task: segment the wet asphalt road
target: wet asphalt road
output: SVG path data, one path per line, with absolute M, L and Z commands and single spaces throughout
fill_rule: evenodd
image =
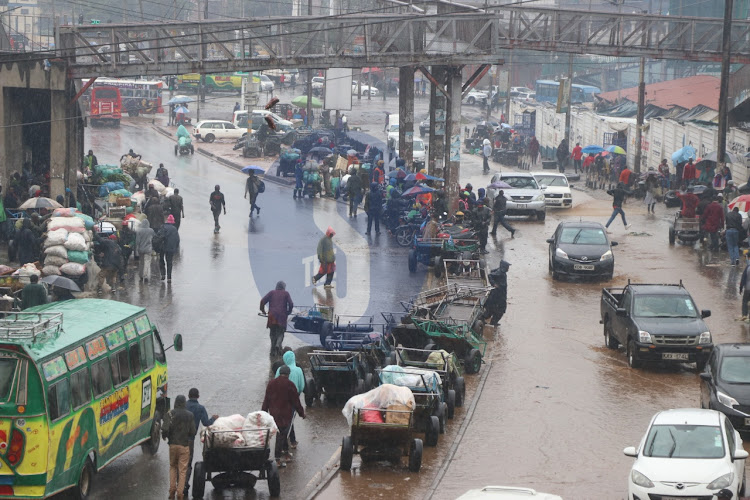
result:
M 352 473 L 338 473 L 318 498 L 421 498 L 433 492 L 436 499 L 452 499 L 468 489 L 489 484 L 522 485 L 572 498 L 625 499 L 631 460 L 622 454 L 623 447 L 637 444 L 653 414 L 661 409 L 699 406 L 699 377 L 690 365 L 629 370 L 623 352 L 605 349 L 599 317 L 601 286 L 624 286 L 629 278 L 635 282 L 684 282 L 701 308 L 713 310 L 707 321 L 716 342 L 748 341 L 748 326 L 735 320 L 739 315 L 739 298 L 736 292 L 741 270 L 729 266 L 727 255 L 666 243 L 670 211 L 657 206 L 657 216 L 648 216 L 637 200 L 625 206 L 632 229 L 626 232 L 619 221 L 613 224 L 613 239 L 617 241 L 615 277 L 611 283 L 553 282 L 547 272 L 546 239 L 561 219 L 578 217 L 605 222 L 610 212 L 609 204 L 576 191 L 573 210 L 550 212 L 545 222 L 512 220 L 519 231 L 512 241 L 502 231 L 491 246 L 490 267 L 503 257 L 513 264 L 509 273 L 509 308 L 491 346 L 492 364 L 473 417 L 444 473 L 439 470 L 466 411 L 459 411 L 437 449 L 427 449 L 421 474 L 382 464 L 355 464 Z M 364 236 L 365 217 L 350 222 L 344 205 L 322 200 L 292 201 L 290 190 L 270 183 L 260 199 L 262 215 L 249 221 L 247 203 L 242 199 L 244 176 L 199 156 L 174 159 L 171 142 L 146 127 L 123 126 L 120 131 L 100 128 L 87 142 L 101 162 L 114 161 L 131 146 L 152 162 L 164 161 L 186 201 L 186 217 L 181 228 L 182 246 L 171 287 L 155 281 L 145 286 L 131 280 L 130 289 L 118 293 L 115 298 L 145 305 L 165 336 L 179 332 L 185 336 L 185 351 L 169 353 L 171 397 L 197 385 L 210 414 L 246 413 L 259 408 L 268 376 L 268 341 L 264 320 L 256 315 L 259 298 L 283 278 L 298 305 L 327 301 L 341 314 L 377 314 L 383 310 L 399 310 L 398 302 L 429 285 L 424 267 L 414 276 L 408 276 L 405 251 L 390 245 L 385 234 L 374 240 L 373 252 Z M 282 472 L 282 497 L 296 498 L 313 475 L 335 453 L 347 428 L 338 408 L 312 408 L 306 421 L 296 420 L 300 443 L 293 464 Z M 93 498 L 164 498 L 169 481 L 166 445 L 155 458 L 145 457 L 136 449 L 98 474 Z M 309 287 L 310 262 L 318 239 L 329 224 L 337 230 L 338 277 L 332 294 Z M 207 197 L 215 183 L 220 183 L 229 203 L 220 234 L 214 237 Z M 206 498 L 266 498 L 268 489 L 260 482 L 254 492 L 207 493 Z M 478 187 L 484 182 L 479 162 L 468 159 L 461 175 Z M 287 343 L 302 357 L 308 337 L 287 336 Z M 470 398 L 486 365 L 478 376 L 469 376 Z

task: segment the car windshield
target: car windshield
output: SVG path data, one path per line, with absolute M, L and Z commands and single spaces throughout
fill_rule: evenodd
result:
M 14 380 L 14 374 L 17 362 L 17 359 L 7 358 L 0 358 L 0 401 L 5 401 L 9 397 L 12 384 Z
M 607 245 L 607 240 L 603 229 L 597 228 L 587 228 L 568 227 L 563 228 L 559 239 L 559 243 L 569 244 L 590 245 Z
M 729 383 L 746 384 L 750 384 L 750 357 L 730 356 L 723 359 L 719 372 L 719 377 L 724 381 Z
M 424 143 L 420 141 L 414 141 L 413 144 L 413 151 L 424 151 Z
M 644 445 L 643 455 L 648 457 L 663 458 L 709 459 L 721 458 L 725 455 L 722 432 L 719 426 L 673 425 L 653 425 L 650 430 Z
M 389 128 L 389 132 L 395 132 L 399 131 L 399 125 L 397 124 L 391 124 Z
M 508 184 L 513 188 L 518 189 L 538 189 L 537 183 L 533 177 L 523 177 L 505 176 L 500 179 Z
M 539 184 L 545 185 L 549 187 L 551 186 L 560 187 L 568 187 L 568 183 L 566 177 L 562 176 L 535 176 Z
M 669 318 L 694 318 L 698 317 L 697 311 L 695 305 L 690 297 L 685 295 L 635 295 L 633 312 L 635 316 L 640 317 Z

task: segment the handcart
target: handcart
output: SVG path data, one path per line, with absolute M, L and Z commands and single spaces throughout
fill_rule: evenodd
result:
M 414 416 L 412 410 L 380 409 L 367 409 L 361 408 L 356 410 L 352 417 L 351 434 L 343 438 L 341 450 L 340 465 L 341 470 L 351 470 L 353 454 L 359 454 L 364 458 L 398 460 L 403 456 L 409 456 L 409 470 L 418 473 L 421 467 L 423 447 L 422 440 L 413 437 L 412 423 Z M 364 417 L 366 412 L 379 411 L 384 417 L 382 422 L 368 422 Z
M 262 428 L 251 431 L 265 433 L 264 447 L 224 447 L 216 446 L 214 441 L 218 435 L 225 433 L 235 433 L 239 431 L 217 431 L 205 433 L 206 439 L 203 448 L 202 461 L 196 462 L 194 467 L 192 493 L 194 499 L 203 499 L 205 491 L 205 484 L 207 480 L 211 482 L 215 490 L 238 487 L 253 488 L 257 480 L 267 480 L 269 491 L 271 497 L 278 497 L 280 493 L 280 481 L 278 469 L 276 463 L 270 459 L 270 450 L 269 443 L 271 435 L 271 428 Z M 250 472 L 257 471 L 257 477 Z
M 327 400 L 347 399 L 354 395 L 365 392 L 375 386 L 374 374 L 368 370 L 368 365 L 362 352 L 333 351 L 324 351 L 316 350 L 308 354 L 310 362 L 311 377 L 306 380 L 304 392 L 306 406 L 312 406 L 315 399 L 320 401 L 323 394 Z
M 352 352 L 356 351 L 363 354 L 364 362 L 367 367 L 366 371 L 371 373 L 383 365 L 391 351 L 391 348 L 383 332 L 376 332 L 371 329 L 368 331 L 341 329 L 334 329 L 334 335 L 326 338 L 324 348 L 331 351 L 347 351 Z M 357 324 L 357 327 L 364 328 L 368 325 Z M 353 328 L 355 325 L 349 325 Z M 384 325 L 381 325 L 384 331 Z
M 434 264 L 435 260 L 441 256 L 444 240 L 443 238 L 419 238 L 415 236 L 413 248 L 409 251 L 408 258 L 408 266 L 410 273 L 416 273 L 418 262 L 426 266 L 430 266 Z
M 669 243 L 674 244 L 677 239 L 684 243 L 693 243 L 702 238 L 702 236 L 699 217 L 683 217 L 679 211 L 675 215 L 672 223 L 669 228 Z
M 445 432 L 445 422 L 447 415 L 447 404 L 444 400 L 441 378 L 434 371 L 417 368 L 404 368 L 397 366 L 388 366 L 378 372 L 380 383 L 388 383 L 402 387 L 407 387 L 412 391 L 415 401 L 414 412 L 412 422 L 414 431 L 425 433 L 425 439 L 424 443 L 428 446 L 437 446 L 439 439 L 439 435 Z
M 401 347 L 396 347 L 394 352 L 396 357 L 395 363 L 400 366 L 422 368 L 434 371 L 439 375 L 442 382 L 444 398 L 447 405 L 447 418 L 453 418 L 455 407 L 462 407 L 465 400 L 465 381 L 461 372 L 459 360 L 455 354 L 440 350 L 430 350 Z

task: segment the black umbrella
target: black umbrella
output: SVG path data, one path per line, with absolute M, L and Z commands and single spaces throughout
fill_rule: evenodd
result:
M 320 154 L 331 154 L 332 152 L 330 148 L 319 146 L 313 148 L 309 150 L 309 153 Z
M 40 280 L 43 282 L 59 288 L 77 292 L 81 291 L 76 283 L 70 279 L 62 276 L 55 275 L 51 275 L 43 278 Z

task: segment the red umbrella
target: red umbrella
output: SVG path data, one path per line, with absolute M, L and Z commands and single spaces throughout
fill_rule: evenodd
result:
M 417 181 L 418 180 L 425 180 L 427 179 L 426 175 L 420 172 L 418 172 L 415 177 Z
M 746 194 L 747 195 L 742 195 L 734 199 L 730 202 L 728 206 L 729 210 L 734 210 L 735 206 L 739 208 L 740 211 L 745 212 L 750 212 L 750 195 Z

